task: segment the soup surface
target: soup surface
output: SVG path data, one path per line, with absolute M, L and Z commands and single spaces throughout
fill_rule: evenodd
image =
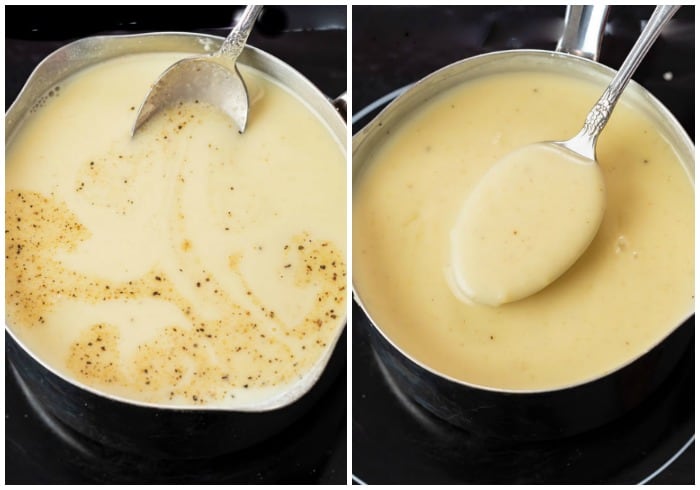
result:
M 89 386 L 126 399 L 158 404 L 242 407 L 274 405 L 314 372 L 314 365 L 325 361 L 345 321 L 346 190 L 344 152 L 330 131 L 310 109 L 286 89 L 251 68 L 241 67 L 250 92 L 251 106 L 247 129 L 243 136 L 222 112 L 194 101 L 173 107 L 154 117 L 132 141 L 130 133 L 138 108 L 150 85 L 166 67 L 184 55 L 173 52 L 127 56 L 92 66 L 51 90 L 32 111 L 6 147 L 6 292 L 7 322 L 13 332 L 38 358 L 63 374 Z
M 553 73 L 519 72 L 487 76 L 455 87 L 429 100 L 389 133 L 355 175 L 353 194 L 353 283 L 370 316 L 391 340 L 415 359 L 441 373 L 469 383 L 505 390 L 544 390 L 571 385 L 609 372 L 651 348 L 692 312 L 694 299 L 694 189 L 689 173 L 650 119 L 622 99 L 599 140 L 597 150 L 606 189 L 606 212 L 596 237 L 574 266 L 552 284 L 533 296 L 496 307 L 460 302 L 450 286 L 450 234 L 465 199 L 494 163 L 508 153 L 533 142 L 567 139 L 579 131 L 587 113 L 600 95 L 601 87 L 580 79 Z M 517 195 L 503 194 L 503 203 L 512 206 Z

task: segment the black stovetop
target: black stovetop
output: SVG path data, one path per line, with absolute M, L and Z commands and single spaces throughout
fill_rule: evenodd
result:
M 385 375 L 368 341 L 369 321 L 358 306 L 353 303 L 352 426 L 353 476 L 356 483 L 686 483 L 694 483 L 694 345 L 690 346 L 675 372 L 655 395 L 628 415 L 608 426 L 577 437 L 550 443 L 496 444 L 485 441 L 435 418 L 399 393 Z M 481 53 L 512 48 L 555 49 L 566 8 L 553 6 L 391 7 L 353 7 L 352 44 L 353 133 L 359 131 L 401 89 L 449 63 Z M 694 7 L 682 7 L 633 77 L 669 108 L 694 139 Z M 611 7 L 600 62 L 618 68 L 654 7 Z
M 346 370 L 342 369 L 331 388 L 305 416 L 282 433 L 247 450 L 206 460 L 154 460 L 100 446 L 56 422 L 25 396 L 6 356 L 5 397 L 5 483 L 19 484 L 142 483 L 347 483 L 347 409 Z M 44 57 L 59 47 L 77 38 L 101 34 L 119 34 L 156 31 L 186 31 L 226 36 L 237 8 L 221 6 L 192 8 L 172 6 L 155 8 L 129 7 L 24 7 L 10 6 L 5 8 L 6 43 L 5 50 L 6 85 L 5 89 L 6 109 L 11 104 L 33 69 Z M 347 39 L 345 6 L 325 7 L 266 7 L 249 40 L 250 44 L 269 52 L 296 68 L 332 98 L 346 90 L 346 65 Z M 338 349 L 345 350 L 345 341 L 338 343 Z

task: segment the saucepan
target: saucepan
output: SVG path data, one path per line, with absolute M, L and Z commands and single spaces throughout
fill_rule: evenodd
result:
M 14 333 L 11 325 L 6 325 L 6 351 L 21 388 L 27 396 L 43 410 L 62 423 L 99 443 L 122 450 L 157 457 L 204 458 L 248 447 L 277 433 L 301 417 L 333 383 L 345 362 L 346 355 L 344 328 L 340 328 L 314 367 L 282 402 L 259 409 L 228 409 L 198 406 L 174 408 L 164 405 L 134 403 L 88 387 L 56 371 L 33 353 Z M 111 58 L 127 54 L 166 51 L 199 54 L 214 52 L 224 38 L 202 34 L 161 32 L 146 34 L 84 38 L 62 47 L 43 60 L 30 76 L 21 92 L 6 114 L 6 140 L 10 139 L 37 100 L 62 80 L 84 68 Z M 256 68 L 282 84 L 305 102 L 327 126 L 332 135 L 344 149 L 346 142 L 346 127 L 344 111 L 344 96 L 333 102 L 299 72 L 281 60 L 255 47 L 246 46 L 239 59 L 240 63 Z
M 385 373 L 397 387 L 413 401 L 438 417 L 481 437 L 517 440 L 542 440 L 560 438 L 583 432 L 610 422 L 638 405 L 660 386 L 680 360 L 693 336 L 694 314 L 668 330 L 668 334 L 650 350 L 611 372 L 588 381 L 556 389 L 532 390 L 501 390 L 468 383 L 445 374 L 418 359 L 400 345 L 374 317 L 363 290 L 354 282 L 354 298 L 370 321 L 369 339 Z M 489 74 L 525 70 L 535 70 L 574 74 L 578 78 L 597 81 L 604 87 L 615 73 L 612 69 L 596 61 L 606 20 L 607 8 L 600 6 L 568 8 L 563 34 L 555 51 L 521 49 L 488 53 L 459 61 L 438 70 L 422 79 L 400 95 L 353 137 L 353 183 L 361 175 L 367 162 L 391 130 L 426 101 L 461 83 Z M 686 166 L 687 174 L 693 179 L 694 151 L 693 142 L 667 108 L 638 83 L 630 82 L 626 96 L 654 120 Z M 354 262 L 363 258 L 356 253 Z

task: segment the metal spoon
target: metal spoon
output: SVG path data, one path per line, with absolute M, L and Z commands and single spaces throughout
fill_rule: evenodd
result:
M 537 143 L 516 150 L 497 162 L 482 179 L 465 202 L 451 231 L 451 253 L 448 271 L 448 281 L 459 300 L 495 306 L 521 299 L 536 293 L 554 281 L 573 265 L 588 247 L 597 233 L 605 212 L 605 186 L 602 172 L 596 160 L 596 143 L 626 85 L 666 23 L 680 7 L 663 5 L 657 7 L 621 67 L 587 117 L 584 126 L 577 135 L 566 141 Z M 505 203 L 506 195 L 511 201 Z
M 247 6 L 236 24 L 217 52 L 210 55 L 187 58 L 175 63 L 163 72 L 158 80 L 151 88 L 140 108 L 132 132 L 133 136 L 143 124 L 159 111 L 180 101 L 202 101 L 220 108 L 232 118 L 242 134 L 245 130 L 249 107 L 248 91 L 236 65 L 236 62 L 263 6 Z

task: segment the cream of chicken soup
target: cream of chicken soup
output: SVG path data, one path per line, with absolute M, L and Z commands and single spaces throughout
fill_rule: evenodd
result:
M 505 390 L 548 390 L 583 382 L 612 371 L 649 350 L 692 313 L 694 300 L 694 191 L 689 162 L 683 162 L 646 113 L 622 99 L 598 142 L 597 151 L 605 189 L 605 209 L 602 223 L 589 247 L 567 272 L 537 294 L 498 307 L 466 301 L 459 293 L 470 286 L 456 287 L 449 268 L 456 252 L 469 268 L 469 278 L 481 281 L 484 291 L 493 278 L 488 274 L 506 274 L 522 265 L 516 256 L 512 262 L 488 266 L 488 249 L 500 254 L 498 247 L 478 246 L 479 257 L 470 257 L 476 236 L 460 236 L 463 204 L 496 161 L 512 151 L 538 141 L 563 141 L 577 133 L 602 89 L 594 83 L 562 74 L 524 71 L 489 75 L 458 85 L 428 100 L 389 132 L 361 165 L 353 184 L 353 284 L 368 313 L 389 339 L 414 359 L 443 374 L 476 385 Z M 529 240 L 552 247 L 555 260 L 557 230 L 540 226 Z M 593 197 L 575 190 L 597 187 L 571 185 L 567 192 L 573 204 Z M 497 205 L 519 207 L 517 192 L 504 192 Z M 503 230 L 503 240 L 521 240 L 517 226 Z M 548 213 L 567 219 L 567 208 Z M 493 304 L 500 304 L 502 294 L 495 290 Z M 518 253 L 528 250 L 518 244 Z
M 303 380 L 327 355 L 344 324 L 346 297 L 345 259 L 346 249 L 345 161 L 343 148 L 314 112 L 288 90 L 252 68 L 241 67 L 252 101 L 246 134 L 241 134 L 223 112 L 195 101 L 174 106 L 153 118 L 133 139 L 129 135 L 140 103 L 158 74 L 184 54 L 160 53 L 124 56 L 90 67 L 52 89 L 9 141 L 6 150 L 6 302 L 8 326 L 33 354 L 62 375 L 109 395 L 145 403 L 237 407 L 272 405 Z

